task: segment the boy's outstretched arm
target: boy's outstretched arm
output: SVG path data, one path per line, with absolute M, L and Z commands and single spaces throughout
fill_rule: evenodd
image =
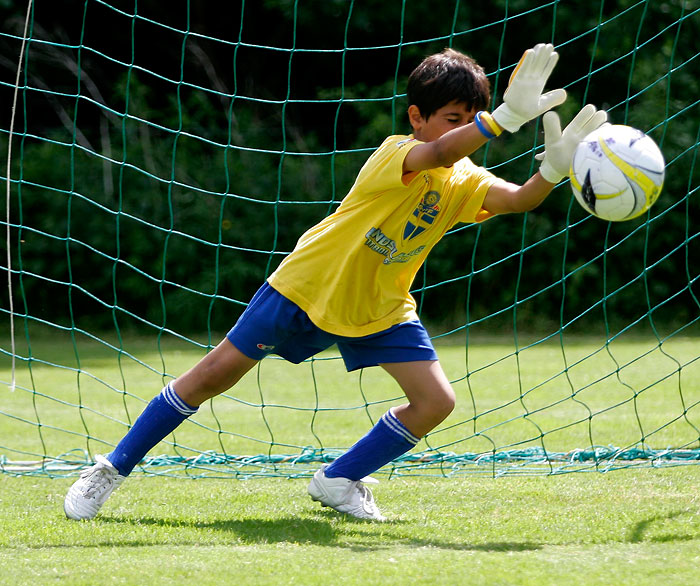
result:
M 480 132 L 475 123 L 470 122 L 465 125 L 450 130 L 435 140 L 419 144 L 408 152 L 404 160 L 403 167 L 404 173 L 451 166 L 459 160 L 471 154 L 487 142 L 488 138 Z M 419 136 L 415 136 L 420 140 Z
M 461 126 L 452 129 L 436 139 L 416 147 L 409 152 L 404 163 L 404 172 L 417 171 L 451 165 L 462 158 L 471 154 L 484 144 L 489 139 L 499 135 L 503 129 L 513 132 L 517 131 L 522 125 L 565 101 L 567 92 L 562 88 L 543 93 L 545 85 L 558 60 L 558 55 L 551 44 L 539 44 L 525 52 L 511 75 L 508 86 L 504 94 L 504 102 L 490 115 L 484 113 L 483 120 L 463 121 Z M 409 117 L 415 130 L 416 126 L 412 116 L 419 116 L 416 120 L 424 122 L 417 110 L 412 114 L 409 106 Z M 423 139 L 414 132 L 419 141 Z
M 494 184 L 490 187 L 484 200 L 483 208 L 494 214 L 503 214 L 529 211 L 539 206 L 553 189 L 555 185 L 545 180 L 538 172 L 522 185 L 501 181 Z
M 596 110 L 595 106 L 589 104 L 584 107 L 562 132 L 559 117 L 555 112 L 546 112 L 543 122 L 545 134 L 545 152 L 536 158 L 543 160 L 539 170 L 523 186 L 503 181 L 495 183 L 489 190 L 482 206 L 491 213 L 498 214 L 529 211 L 541 204 L 558 182 L 568 175 L 571 160 L 578 144 L 584 137 L 607 121 L 607 113 L 603 110 Z

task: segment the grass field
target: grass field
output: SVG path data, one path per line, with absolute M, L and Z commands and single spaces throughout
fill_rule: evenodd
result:
M 565 337 L 533 342 L 521 334 L 517 350 L 509 338 L 470 340 L 467 353 L 463 340 L 439 341 L 440 360 L 458 395 L 457 408 L 439 429 L 429 436 L 420 447 L 459 453 L 484 453 L 536 446 L 558 453 L 593 446 L 628 447 L 642 442 L 651 448 L 698 447 L 700 428 L 700 364 L 697 337 L 674 336 L 660 344 L 653 336 L 621 336 L 608 345 L 596 338 Z M 54 334 L 31 337 L 31 345 L 18 344 L 17 354 L 31 359 L 17 362 L 17 390 L 6 394 L 0 408 L 0 454 L 14 460 L 34 460 L 45 455 L 54 457 L 79 448 L 91 454 L 108 452 L 169 377 L 181 373 L 204 355 L 204 349 L 178 340 L 134 337 L 111 341 L 112 347 L 80 335 Z M 402 401 L 402 393 L 392 379 L 378 367 L 347 374 L 336 354 L 329 352 L 298 367 L 273 358 L 262 362 L 259 369 L 248 374 L 233 390 L 207 404 L 154 452 L 195 456 L 206 450 L 248 455 L 298 454 L 304 449 L 343 449 L 351 444 L 392 405 Z M 0 384 L 10 380 L 10 360 L 0 355 Z
M 700 582 L 700 465 L 655 468 L 648 464 L 641 468 L 553 475 L 507 475 L 493 479 L 491 468 L 463 467 L 453 476 L 380 476 L 375 495 L 389 523 L 375 524 L 351 520 L 321 508 L 306 496 L 306 478 L 204 479 L 134 475 L 116 492 L 95 521 L 71 523 L 63 515 L 62 500 L 76 473 L 26 475 L 0 474 L 0 584 L 165 584 L 177 579 L 200 584 L 537 584 L 686 585 Z M 599 445 L 631 446 L 643 440 L 652 448 L 698 447 L 700 416 L 698 338 L 675 336 L 661 346 L 649 336 L 617 340 L 608 346 L 593 338 L 570 338 L 531 344 L 522 339 L 515 353 L 512 339 L 472 340 L 467 354 L 464 345 L 441 341 L 438 351 L 460 399 L 458 408 L 428 442 L 434 449 L 473 452 L 539 445 L 558 452 Z M 0 410 L 0 456 L 14 460 L 58 455 L 73 449 L 106 453 L 167 377 L 192 365 L 204 351 L 189 344 L 163 339 L 160 350 L 151 339 L 123 339 L 121 353 L 88 339 L 35 336 L 30 347 L 19 344 L 17 354 L 33 360 L 18 362 L 17 390 L 8 392 L 9 360 L 4 354 L 0 366 L 3 400 Z M 292 453 L 306 446 L 328 449 L 346 446 L 364 432 L 370 421 L 400 399 L 397 387 L 378 369 L 348 375 L 331 353 L 298 367 L 268 359 L 233 391 L 204 409 L 153 452 L 194 454 L 223 448 L 231 454 Z
M 394 479 L 380 484 L 374 491 L 391 522 L 379 524 L 350 520 L 322 509 L 305 497 L 305 480 L 260 479 L 245 481 L 133 477 L 114 494 L 99 517 L 86 523 L 65 520 L 60 505 L 71 480 L 0 476 L 0 568 L 3 584 L 131 585 L 185 583 L 202 585 L 363 584 L 547 585 L 688 586 L 700 581 L 700 466 L 683 467 L 532 477 L 432 479 Z

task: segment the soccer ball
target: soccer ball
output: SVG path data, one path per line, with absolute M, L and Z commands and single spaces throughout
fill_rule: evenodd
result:
M 572 159 L 570 172 L 571 186 L 575 197 L 584 209 L 598 218 L 611 221 L 623 221 L 638 217 L 650 208 L 657 199 L 663 186 L 665 165 L 663 155 L 654 141 L 640 130 L 624 125 L 604 125 L 586 136 L 578 145 Z

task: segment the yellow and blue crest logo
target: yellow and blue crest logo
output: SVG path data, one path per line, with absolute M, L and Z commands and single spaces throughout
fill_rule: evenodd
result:
M 440 194 L 436 191 L 430 191 L 424 195 L 422 200 L 417 206 L 412 213 L 404 228 L 403 239 L 410 240 L 422 233 L 432 225 L 440 210 L 439 204 Z

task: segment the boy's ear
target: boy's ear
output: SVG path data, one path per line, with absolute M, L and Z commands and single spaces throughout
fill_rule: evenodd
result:
M 425 122 L 417 105 L 412 104 L 408 108 L 408 113 L 409 121 L 414 131 L 420 130 Z

